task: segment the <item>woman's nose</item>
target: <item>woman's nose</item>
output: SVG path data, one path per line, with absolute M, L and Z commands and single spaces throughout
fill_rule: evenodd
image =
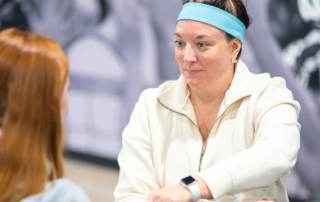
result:
M 184 62 L 196 62 L 197 60 L 196 55 L 195 57 L 195 53 L 191 45 L 186 45 L 185 49 L 184 58 Z

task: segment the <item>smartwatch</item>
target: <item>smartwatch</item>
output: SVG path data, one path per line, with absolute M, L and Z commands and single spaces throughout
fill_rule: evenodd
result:
M 182 179 L 180 182 L 183 186 L 184 187 L 188 189 L 191 193 L 193 198 L 193 202 L 195 202 L 201 199 L 201 193 L 200 188 L 198 183 L 193 177 L 189 176 L 187 177 Z

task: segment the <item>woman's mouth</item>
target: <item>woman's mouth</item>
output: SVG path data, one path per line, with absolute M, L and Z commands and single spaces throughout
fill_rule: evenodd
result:
M 203 70 L 185 70 L 185 73 L 190 76 L 194 76 L 201 72 Z

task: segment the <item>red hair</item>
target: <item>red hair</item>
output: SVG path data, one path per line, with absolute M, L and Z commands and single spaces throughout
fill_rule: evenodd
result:
M 61 99 L 63 90 L 68 74 L 68 65 L 66 56 L 62 49 L 56 43 L 49 39 L 38 34 L 20 31 L 11 28 L 0 32 L 0 123 L 2 131 L 0 138 L 0 201 L 7 201 L 14 202 L 19 201 L 23 198 L 43 192 L 47 181 L 50 180 L 55 180 L 64 176 L 64 171 L 62 155 L 63 139 L 63 124 L 61 118 Z M 49 180 L 47 164 L 48 160 L 52 168 L 51 178 Z

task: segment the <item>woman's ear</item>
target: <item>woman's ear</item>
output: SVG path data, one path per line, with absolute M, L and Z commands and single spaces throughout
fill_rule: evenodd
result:
M 236 38 L 235 38 L 230 42 L 231 50 L 231 55 L 232 59 L 237 58 L 237 56 L 240 51 L 242 45 L 240 40 Z

